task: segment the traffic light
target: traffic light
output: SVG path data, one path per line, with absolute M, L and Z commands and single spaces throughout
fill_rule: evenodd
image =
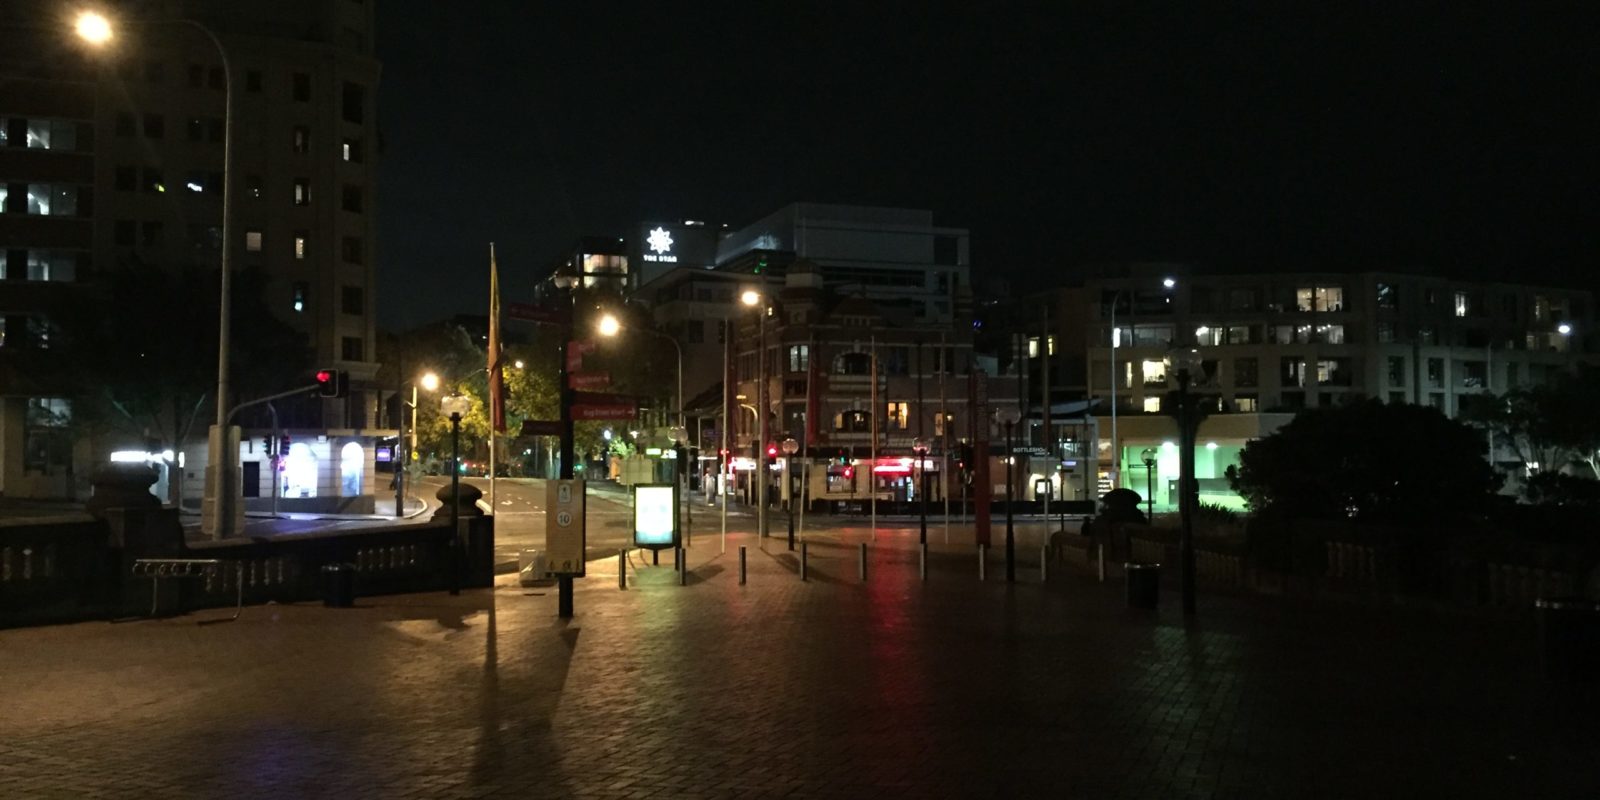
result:
M 766 454 L 768 458 L 775 458 L 778 454 L 778 447 L 774 444 L 769 443 L 766 448 Z
M 318 386 L 319 396 L 325 398 L 343 398 L 348 396 L 348 373 L 342 370 L 322 369 L 316 372 L 315 377 Z
M 278 452 L 280 454 L 287 454 L 289 450 L 291 442 L 290 436 L 286 434 L 281 436 Z
M 263 454 L 269 456 L 273 454 L 273 446 L 274 440 L 272 436 L 265 436 L 262 438 L 263 450 Z

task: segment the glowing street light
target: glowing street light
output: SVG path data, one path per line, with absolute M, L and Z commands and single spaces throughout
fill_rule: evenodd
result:
M 620 323 L 614 315 L 607 313 L 599 321 L 597 326 L 599 334 L 609 337 L 614 336 L 620 331 L 621 327 Z
M 1572 331 L 1572 326 L 1567 323 L 1560 323 L 1556 329 L 1559 334 L 1565 336 L 1570 335 Z
M 761 301 L 761 294 L 757 291 L 752 289 L 744 291 L 741 296 L 742 303 L 747 306 L 757 306 Z
M 85 11 L 79 15 L 75 23 L 75 30 L 78 36 L 91 44 L 98 46 L 105 44 L 114 36 L 109 20 L 102 14 L 91 11 Z
M 437 390 L 440 384 L 440 378 L 436 373 L 428 372 L 421 377 L 421 384 L 422 388 L 430 392 Z

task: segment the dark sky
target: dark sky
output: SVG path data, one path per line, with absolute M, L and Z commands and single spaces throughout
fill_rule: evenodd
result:
M 1600 253 L 1596 158 L 1600 89 L 1594 19 L 1532 15 L 1523 3 L 1487 15 L 1450 5 L 1386 4 L 1382 14 L 1298 4 L 1276 14 L 1174 12 L 1177 4 L 1064 4 L 998 13 L 987 2 L 944 13 L 936 5 L 867 9 L 861 4 L 731 4 L 717 12 L 601 3 L 439 3 L 432 0 L 387 0 L 379 5 L 379 57 L 384 61 L 380 272 L 383 325 L 411 324 L 486 306 L 486 243 L 497 242 L 506 301 L 525 299 L 533 282 L 579 234 L 626 234 L 638 220 L 696 218 L 741 225 L 793 200 L 930 207 L 938 223 L 972 228 L 974 266 L 1025 279 L 1065 277 L 1073 264 L 1108 259 L 1178 259 L 1274 270 L 1314 264 L 1390 267 L 1421 264 L 1443 272 L 1583 283 Z

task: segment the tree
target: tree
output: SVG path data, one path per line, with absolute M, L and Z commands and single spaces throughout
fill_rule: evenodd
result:
M 1484 458 L 1484 442 L 1478 432 L 1430 407 L 1366 401 L 1352 405 L 1303 412 L 1273 434 L 1248 444 L 1241 453 L 1239 467 L 1229 469 L 1229 480 L 1254 511 L 1275 510 L 1296 516 L 1406 522 L 1436 518 L 1443 512 L 1475 513 L 1487 508 L 1500 482 Z
M 77 301 L 56 315 L 65 341 L 61 363 L 74 390 L 74 419 L 88 432 L 181 450 L 197 427 L 215 419 L 218 286 L 215 273 L 193 268 L 170 270 L 134 262 L 91 276 Z M 303 336 L 275 317 L 265 303 L 267 281 L 262 271 L 252 268 L 237 272 L 231 290 L 231 376 L 235 400 L 272 393 L 309 380 L 308 351 Z
M 1580 463 L 1587 477 L 1600 479 L 1600 416 L 1593 413 L 1594 398 L 1600 395 L 1600 368 L 1584 364 L 1575 372 L 1561 374 L 1544 384 L 1516 388 L 1504 394 L 1487 396 L 1463 409 L 1463 417 L 1495 437 L 1496 442 L 1512 449 L 1523 463 L 1527 473 L 1556 472 Z

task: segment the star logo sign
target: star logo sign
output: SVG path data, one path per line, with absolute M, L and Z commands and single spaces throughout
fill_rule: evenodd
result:
M 647 241 L 652 251 L 659 253 L 665 253 L 669 251 L 673 243 L 673 240 L 669 232 L 662 228 L 658 227 L 651 231 Z

